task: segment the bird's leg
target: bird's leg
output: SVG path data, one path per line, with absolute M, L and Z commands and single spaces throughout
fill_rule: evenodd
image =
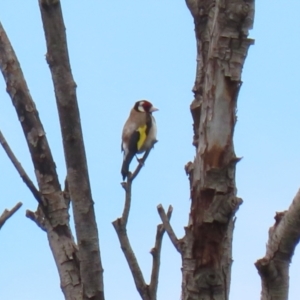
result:
M 144 165 L 144 161 L 142 156 L 142 158 L 138 158 L 136 154 L 135 156 L 137 160 L 139 162 L 137 163 Z

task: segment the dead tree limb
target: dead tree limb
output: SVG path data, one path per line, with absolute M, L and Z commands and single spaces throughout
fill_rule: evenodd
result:
M 1 216 L 0 217 L 0 229 L 1 229 L 5 222 L 22 206 L 22 204 L 23 203 L 19 202 L 10 210 L 5 209 Z
M 164 228 L 166 231 L 171 241 L 178 252 L 181 253 L 180 244 L 180 243 L 169 221 L 170 219 L 167 214 L 166 214 L 164 209 L 160 203 L 157 207 L 158 212 L 163 223 Z M 172 205 L 171 207 L 170 205 L 168 211 L 172 211 L 173 209 Z
M 0 132 L 0 143 L 2 146 L 7 155 L 15 167 L 20 176 L 23 180 L 26 185 L 40 205 L 44 206 L 44 204 L 41 198 L 41 196 L 39 192 L 32 181 L 29 177 L 19 161 L 18 160 L 14 154 L 6 140 L 1 131 Z
M 266 250 L 266 254 L 263 258 L 258 260 L 255 265 L 261 277 L 262 285 L 261 300 L 269 300 L 273 299 L 280 300 L 284 300 L 288 299 L 289 285 L 289 267 L 296 247 L 300 239 L 300 189 L 296 195 L 292 203 L 287 211 L 276 213 L 275 219 L 275 223 L 269 230 L 269 237 Z
M 127 177 L 127 181 L 121 183 L 121 184 L 125 191 L 125 201 L 122 216 L 123 217 L 119 218 L 112 222 L 118 236 L 122 250 L 124 254 L 130 269 L 137 289 L 140 295 L 143 300 L 157 300 L 157 290 L 159 273 L 160 261 L 160 256 L 162 241 L 163 236 L 165 231 L 162 224 L 158 225 L 154 247 L 152 248 L 150 252 L 153 258 L 152 265 L 151 280 L 149 285 L 145 283 L 144 277 L 140 268 L 137 260 L 133 250 L 130 243 L 127 233 L 127 224 L 130 210 L 131 202 L 131 190 L 133 181 L 139 173 L 145 162 L 151 150 L 150 148 L 143 156 L 134 172 Z M 172 213 L 172 209 L 170 207 L 167 214 L 167 218 L 171 218 Z
M 76 259 L 77 251 L 69 225 L 69 216 L 57 175 L 56 168 L 38 112 L 30 94 L 18 60 L 1 23 L 0 24 L 0 68 L 6 83 L 6 89 L 12 101 L 19 119 L 30 152 L 41 197 L 45 200 L 45 207 L 47 212 L 45 217 L 49 221 L 46 229 L 49 242 L 59 274 L 61 282 L 61 286 L 66 299 L 81 300 L 81 283 L 78 264 Z M 42 212 L 38 210 L 37 213 Z
M 152 298 L 152 299 L 156 299 L 157 295 L 158 281 L 159 277 L 160 261 L 162 242 L 163 236 L 165 232 L 165 229 L 164 224 L 158 224 L 157 229 L 155 241 L 155 246 L 151 249 L 150 253 L 151 253 L 153 258 L 152 267 L 151 278 L 149 286 L 149 292 Z M 173 210 L 172 206 L 169 206 L 166 216 L 168 221 L 169 222 L 171 218 Z
M 235 213 L 243 201 L 236 196 L 235 171 L 236 164 L 239 160 L 234 151 L 233 136 L 236 119 L 237 98 L 241 84 L 241 75 L 243 66 L 249 47 L 253 42 L 248 36 L 249 31 L 252 27 L 254 15 L 254 1 L 232 0 L 224 1 L 186 0 L 187 5 L 193 17 L 195 28 L 197 51 L 197 62 L 195 83 L 193 88 L 194 98 L 190 107 L 193 119 L 194 134 L 193 143 L 196 148 L 196 155 L 194 161 L 187 164 L 186 169 L 190 181 L 191 205 L 189 223 L 185 230 L 185 236 L 182 240 L 182 300 L 228 300 L 229 292 L 232 257 L 232 245 L 231 240 Z
M 39 0 L 40 10 L 43 24 L 47 47 L 47 53 L 46 57 L 51 73 L 54 86 L 56 101 L 59 115 L 67 172 L 67 178 L 74 216 L 75 226 L 79 250 L 80 266 L 80 273 L 83 286 L 83 299 L 104 300 L 103 271 L 100 255 L 98 232 L 97 226 L 95 218 L 94 205 L 91 192 L 81 125 L 76 93 L 76 87 L 71 70 L 67 45 L 65 27 L 61 8 L 60 1 Z

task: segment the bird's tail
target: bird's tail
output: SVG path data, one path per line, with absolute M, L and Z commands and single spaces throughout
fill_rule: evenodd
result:
M 124 156 L 123 165 L 122 163 L 121 173 L 123 177 L 123 180 L 126 180 L 124 179 L 128 176 L 129 170 L 129 166 L 132 160 L 135 155 L 135 153 L 131 152 L 130 152 L 125 155 Z

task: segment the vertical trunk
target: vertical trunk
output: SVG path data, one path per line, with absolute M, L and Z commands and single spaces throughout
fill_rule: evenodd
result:
M 76 93 L 76 87 L 71 70 L 68 52 L 64 22 L 60 4 L 60 1 L 56 0 L 49 1 L 39 0 L 41 13 L 47 46 L 47 61 L 49 65 L 53 81 L 57 105 L 60 121 L 67 171 L 67 177 L 74 216 L 75 226 L 79 252 L 80 272 L 82 287 L 82 298 L 92 300 L 104 300 L 103 271 L 100 255 L 98 232 L 95 216 L 94 205 L 92 197 L 82 132 Z
M 254 42 L 246 37 L 253 23 L 254 5 L 253 1 L 234 0 L 220 1 L 187 0 L 187 4 L 194 18 L 197 46 L 197 71 L 195 83 L 193 90 L 195 98 L 191 105 L 191 111 L 194 123 L 194 138 L 193 143 L 197 149 L 194 163 L 189 163 L 186 168 L 190 180 L 191 200 L 191 209 L 189 222 L 184 239 L 184 245 L 182 253 L 183 267 L 182 300 L 228 299 L 232 259 L 232 237 L 234 221 L 234 214 L 243 200 L 236 197 L 235 172 L 235 165 L 239 160 L 234 153 L 233 138 L 234 128 L 236 121 L 236 108 L 238 93 L 240 88 L 242 68 L 249 46 Z

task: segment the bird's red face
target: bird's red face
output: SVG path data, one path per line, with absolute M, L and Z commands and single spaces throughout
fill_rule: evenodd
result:
M 134 107 L 137 111 L 142 112 L 151 113 L 158 110 L 158 109 L 153 106 L 149 101 L 145 100 L 141 100 L 137 102 L 136 102 Z

